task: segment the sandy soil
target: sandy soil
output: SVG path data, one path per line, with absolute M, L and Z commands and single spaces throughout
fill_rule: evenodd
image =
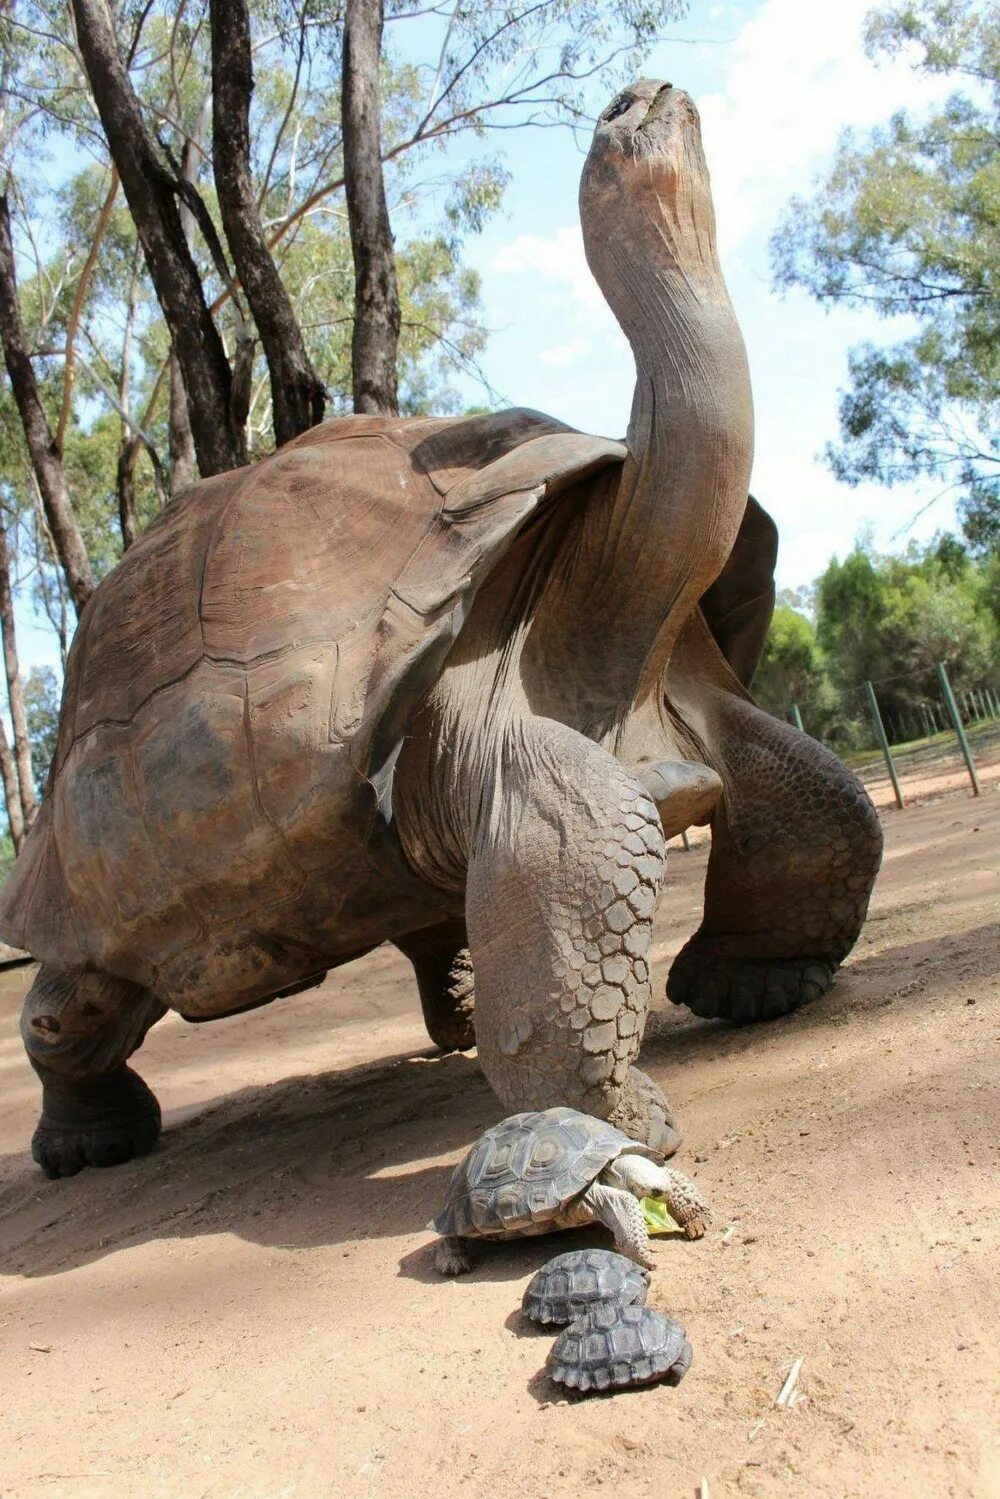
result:
M 547 1239 L 498 1250 L 467 1280 L 441 1283 L 430 1270 L 424 1223 L 439 1203 L 453 1163 L 498 1110 L 471 1057 L 429 1055 L 405 963 L 383 950 L 333 976 L 322 989 L 241 1018 L 201 1027 L 165 1020 L 143 1048 L 141 1068 L 165 1105 L 166 1135 L 152 1158 L 47 1184 L 26 1156 L 37 1094 L 16 1039 L 16 1012 L 31 969 L 0 976 L 0 1490 L 6 1496 L 492 1496 L 695 1496 L 704 1477 L 711 1496 L 998 1496 L 1000 1148 L 995 1062 L 1000 1016 L 1000 799 L 994 790 L 976 803 L 961 795 L 886 816 L 888 855 L 865 936 L 828 997 L 791 1019 L 746 1030 L 695 1020 L 661 1000 L 667 961 L 696 923 L 706 850 L 675 854 L 658 925 L 657 1010 L 648 1029 L 643 1061 L 678 1105 L 688 1141 L 680 1159 L 715 1204 L 714 1228 L 700 1244 L 661 1239 L 651 1300 L 683 1321 L 696 1349 L 694 1367 L 682 1386 L 574 1403 L 558 1400 L 541 1373 L 550 1339 L 525 1329 L 517 1310 L 527 1276 L 561 1244 Z M 774 1400 L 795 1357 L 803 1360 L 797 1403 L 780 1410 Z

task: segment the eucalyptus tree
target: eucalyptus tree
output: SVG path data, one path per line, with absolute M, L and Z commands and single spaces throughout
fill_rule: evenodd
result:
M 851 484 L 869 479 L 890 485 L 930 476 L 961 492 L 961 513 L 969 542 L 987 552 L 1000 541 L 1000 12 L 995 0 L 903 0 L 870 12 L 865 30 L 870 54 L 909 57 L 919 71 L 952 79 L 956 89 L 942 106 L 917 119 L 901 112 L 865 139 L 846 133 L 831 171 L 811 201 L 794 200 L 772 244 L 778 284 L 802 286 L 821 302 L 865 308 L 880 318 L 908 317 L 916 330 L 893 344 L 864 343 L 849 356 L 850 385 L 840 399 L 840 442 L 827 450 L 833 472 Z

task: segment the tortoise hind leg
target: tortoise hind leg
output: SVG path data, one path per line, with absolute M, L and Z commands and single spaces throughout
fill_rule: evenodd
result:
M 449 1276 L 456 1276 L 466 1274 L 473 1268 L 473 1254 L 471 1250 L 472 1241 L 456 1236 L 444 1236 L 434 1246 L 434 1267 L 438 1274 Z
M 697 615 L 682 633 L 666 684 L 673 707 L 693 729 L 726 788 L 712 817 L 712 842 L 701 927 L 675 959 L 668 980 L 667 997 L 702 1016 L 748 1021 L 780 1016 L 823 994 L 860 932 L 881 858 L 882 837 L 879 819 L 860 781 L 829 751 L 813 739 L 758 709 L 734 678 Z
M 160 1110 L 156 1099 L 143 1080 L 124 1063 L 138 1047 L 151 1025 L 165 1013 L 165 1008 L 147 989 L 105 974 L 88 971 L 65 972 L 42 966 L 26 999 L 20 1026 L 27 1054 L 43 1085 L 42 1112 L 32 1140 L 32 1156 L 50 1178 L 73 1175 L 87 1165 L 110 1167 L 152 1150 L 160 1131 Z
M 416 975 L 426 1028 L 431 1039 L 442 1051 L 468 1050 L 475 1045 L 474 1016 L 474 980 L 464 921 L 456 919 L 395 939 L 395 945 L 411 961 Z

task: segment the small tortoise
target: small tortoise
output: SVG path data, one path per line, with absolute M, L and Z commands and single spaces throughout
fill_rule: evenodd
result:
M 692 1360 L 692 1349 L 680 1324 L 649 1307 L 635 1305 L 619 1307 L 609 1303 L 596 1305 L 562 1331 L 549 1354 L 547 1368 L 550 1379 L 580 1393 L 645 1385 L 660 1381 L 677 1385 L 689 1368 Z
M 641 1199 L 648 1196 L 663 1200 L 688 1238 L 702 1237 L 709 1210 L 692 1182 L 676 1171 L 659 1163 L 652 1148 L 632 1139 L 611 1124 L 565 1106 L 542 1111 L 515 1114 L 484 1132 L 452 1175 L 444 1207 L 428 1227 L 443 1235 L 435 1254 L 435 1266 L 441 1274 L 461 1274 L 471 1269 L 467 1241 L 474 1239 L 500 1240 L 570 1228 L 599 1221 L 611 1230 L 621 1253 L 650 1269 L 655 1262 L 650 1255 Z
M 523 1295 L 522 1310 L 529 1319 L 542 1324 L 568 1324 L 583 1315 L 596 1304 L 639 1305 L 644 1304 L 649 1284 L 649 1272 L 620 1254 L 597 1248 L 586 1248 L 561 1254 L 549 1261 L 532 1278 Z

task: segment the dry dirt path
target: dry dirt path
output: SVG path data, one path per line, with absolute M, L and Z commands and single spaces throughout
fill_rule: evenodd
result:
M 888 853 L 867 931 L 830 995 L 795 1018 L 746 1030 L 694 1020 L 661 1001 L 667 961 L 696 922 L 706 850 L 675 854 L 657 928 L 657 1011 L 648 1030 L 644 1061 L 681 1112 L 687 1141 L 679 1163 L 698 1177 L 716 1211 L 704 1242 L 660 1241 L 652 1301 L 684 1322 L 695 1348 L 694 1368 L 680 1387 L 573 1404 L 557 1402 L 540 1373 L 550 1340 L 524 1331 L 516 1312 L 527 1275 L 559 1246 L 547 1240 L 497 1251 L 469 1279 L 442 1283 L 430 1273 L 424 1224 L 439 1202 L 452 1165 L 497 1109 L 470 1057 L 430 1057 L 405 963 L 383 950 L 335 974 L 322 989 L 256 1013 L 200 1028 L 165 1020 L 142 1051 L 141 1068 L 164 1104 L 166 1136 L 150 1159 L 47 1184 L 26 1156 L 37 1096 L 16 1037 L 16 1013 L 31 970 L 0 975 L 0 1491 L 3 1495 L 184 1497 L 389 1496 L 577 1499 L 584 1495 L 693 1497 L 703 1476 L 719 1496 L 1000 1496 L 997 1413 L 1000 1408 L 1000 1133 L 995 1073 L 1000 1015 L 1000 795 L 975 803 L 961 795 L 886 817 Z M 803 1358 L 799 1402 L 781 1411 L 774 1400 L 794 1358 Z

